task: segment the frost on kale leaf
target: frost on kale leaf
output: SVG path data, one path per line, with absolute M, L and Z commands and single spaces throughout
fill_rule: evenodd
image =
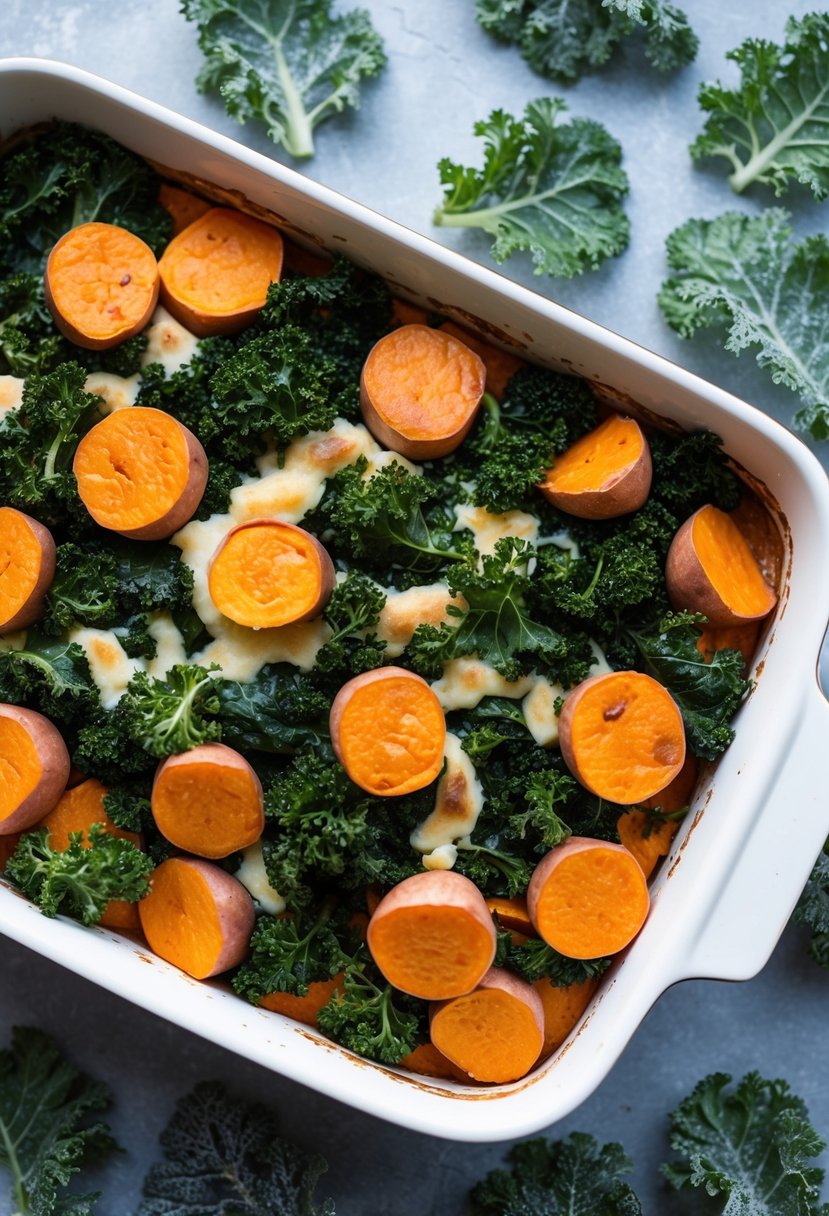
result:
M 725 337 L 725 349 L 738 355 L 747 348 L 757 347 L 757 364 L 769 370 L 773 381 L 799 393 L 804 405 L 795 416 L 795 423 L 818 439 L 829 438 L 829 242 L 822 233 L 795 242 L 787 211 L 771 207 L 755 218 L 730 211 L 713 220 L 692 219 L 669 235 L 667 246 L 668 262 L 673 273 L 662 288 L 658 299 L 669 324 L 683 337 L 690 337 L 700 329 L 713 328 Z
M 335 1208 L 331 1199 L 318 1203 L 314 1197 L 319 1178 L 327 1167 L 323 1159 L 283 1140 L 275 1117 L 267 1107 L 234 1100 L 216 1083 L 202 1082 L 179 1103 L 160 1139 L 166 1161 L 152 1167 L 144 1182 L 144 1198 L 136 1216 L 253 1216 L 333 1216 Z
M 814 960 L 823 967 L 829 968 L 829 856 L 828 841 L 817 860 L 795 910 L 794 921 L 811 929 L 810 953 Z
M 321 121 L 349 106 L 358 108 L 361 78 L 377 74 L 386 63 L 382 43 L 366 11 L 358 8 L 337 16 L 331 15 L 331 0 L 182 0 L 181 12 L 198 26 L 199 45 L 206 58 L 197 82 L 201 91 L 218 90 L 230 115 L 243 123 L 252 117 L 264 121 L 270 138 L 296 157 L 310 157 L 314 153 L 313 132 Z
M 567 123 L 557 122 L 566 105 L 561 99 L 541 98 L 528 104 L 520 121 L 500 109 L 475 125 L 475 133 L 485 140 L 484 166 L 480 170 L 462 167 L 445 157 L 438 165 L 445 198 L 434 214 L 434 224 L 449 227 L 479 227 L 493 237 L 492 256 L 499 262 L 524 249 L 531 254 L 536 272 L 568 278 L 599 267 L 605 259 L 623 252 L 629 241 L 629 224 L 621 203 L 628 190 L 628 179 L 621 165 L 622 148 L 600 123 L 578 117 Z
M 48 1216 L 51 1212 L 63 1216 L 91 1216 L 98 1194 L 65 1193 L 65 1188 L 87 1162 L 101 1158 L 117 1147 L 106 1124 L 91 1118 L 106 1110 L 111 1100 L 107 1088 L 84 1075 L 62 1057 L 56 1042 L 47 1034 L 32 1027 L 14 1027 L 9 1047 L 0 1051 L 0 1168 L 10 1173 L 11 1186 L 9 1209 L 21 1216 Z
M 524 58 L 536 72 L 557 82 L 570 83 L 576 81 L 583 73 L 606 63 L 623 40 L 638 32 L 644 34 L 644 54 L 659 71 L 671 71 L 693 61 L 699 43 L 683 11 L 666 0 L 477 0 L 477 16 L 482 26 L 499 40 L 519 45 Z
M 826 1146 L 810 1123 L 804 1102 L 790 1092 L 786 1081 L 765 1079 L 755 1072 L 746 1075 L 732 1091 L 726 1091 L 732 1077 L 719 1073 L 704 1078 L 672 1114 L 670 1147 L 682 1157 L 662 1167 L 673 1188 L 704 1187 L 709 1196 L 727 1196 L 724 1216 L 749 1213 L 753 1216 L 827 1216 L 829 1205 L 817 1204 L 824 1170 L 809 1164 Z
M 756 181 L 771 186 L 777 196 L 784 193 L 793 179 L 807 186 L 818 201 L 829 195 L 829 13 L 816 12 L 787 22 L 785 44 L 781 47 L 767 40 L 750 38 L 725 56 L 740 68 L 740 88 L 728 89 L 718 82 L 702 84 L 698 103 L 708 113 L 705 128 L 690 148 L 694 159 L 712 156 L 725 158 L 733 168 L 728 180 L 737 193 Z

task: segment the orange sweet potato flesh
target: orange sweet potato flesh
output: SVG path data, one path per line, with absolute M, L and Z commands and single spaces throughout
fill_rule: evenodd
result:
M 78 444 L 73 464 L 79 495 L 92 518 L 102 527 L 136 540 L 158 540 L 167 538 L 188 522 L 198 507 L 207 482 L 208 462 L 201 444 L 190 431 L 170 415 L 158 409 L 137 406 L 115 411 L 91 428 Z
M 525 897 L 519 896 L 510 898 L 499 896 L 487 897 L 486 902 L 490 912 L 496 915 L 499 923 L 503 928 L 518 934 L 534 935 L 534 932 Z
M 252 323 L 265 303 L 269 284 L 280 279 L 283 260 L 283 243 L 279 232 L 271 226 L 240 212 L 225 208 L 211 208 L 173 238 L 160 259 L 161 301 L 171 314 L 198 337 L 235 333 Z
M 560 953 L 573 958 L 596 958 L 617 953 L 630 943 L 644 924 L 649 908 L 649 896 L 645 877 L 635 857 L 623 846 L 583 837 L 570 837 L 568 841 L 552 849 L 535 868 L 527 892 L 529 910 L 538 935 Z
M 620 671 L 590 678 L 576 687 L 566 700 L 559 721 L 559 739 L 562 755 L 570 771 L 585 787 L 598 796 L 623 805 L 639 803 L 664 789 L 681 770 L 686 754 L 684 727 L 681 713 L 667 690 L 650 676 L 634 671 Z
M 578 1021 L 595 993 L 598 983 L 596 979 L 589 979 L 581 983 L 562 987 L 555 987 L 547 977 L 543 977 L 532 985 L 542 1001 L 544 1020 L 544 1042 L 540 1059 L 546 1059 L 562 1044 Z
M 146 326 L 155 308 L 159 293 L 159 270 L 154 254 L 145 242 L 124 228 L 111 224 L 92 222 L 71 229 L 54 245 L 47 262 L 44 284 L 46 300 L 57 326 L 66 337 L 79 346 L 95 350 L 110 348 L 137 334 Z
M 726 649 L 738 650 L 742 655 L 747 670 L 757 647 L 761 626 L 760 621 L 752 621 L 744 624 L 728 626 L 718 628 L 706 627 L 702 629 L 696 643 L 697 649 L 709 663 L 718 651 Z
M 430 871 L 416 874 L 393 887 L 380 903 L 369 921 L 367 943 L 375 962 L 388 981 L 397 988 L 421 999 L 439 1000 L 471 991 L 491 967 L 496 947 L 496 933 L 486 902 L 477 887 L 463 876 L 452 871 Z
M 451 321 L 441 323 L 440 330 L 460 340 L 478 355 L 484 363 L 486 372 L 486 389 L 500 400 L 512 376 L 526 364 L 523 360 L 510 352 L 487 342 L 476 334 Z
M 65 788 L 70 768 L 68 751 L 60 733 L 48 719 L 36 712 L 13 705 L 0 704 L 0 836 L 15 834 L 30 827 L 55 807 Z
M 142 928 L 149 945 L 156 954 L 197 979 L 205 979 L 221 973 L 242 962 L 247 953 L 255 919 L 254 902 L 240 881 L 213 864 L 193 858 L 173 857 L 159 865 L 151 877 L 151 892 L 138 904 Z
M 169 183 L 163 182 L 159 188 L 158 201 L 167 210 L 173 221 L 172 231 L 174 236 L 182 231 L 196 220 L 211 210 L 212 204 L 203 199 Z
M 223 858 L 256 842 L 261 836 L 264 826 L 262 786 L 254 770 L 241 754 L 223 744 L 212 743 L 198 746 L 185 753 L 169 757 L 159 765 L 154 780 L 151 798 L 152 813 L 159 830 L 176 847 L 193 854 L 212 859 Z
M 742 533 L 728 514 L 709 504 L 701 508 L 682 525 L 671 544 L 666 563 L 666 582 L 670 600 L 676 609 L 703 613 L 711 626 L 719 627 L 738 625 L 763 619 L 776 605 L 777 596 L 765 579 L 759 565 Z
M 420 1075 L 434 1078 L 454 1080 L 466 1083 L 471 1079 L 446 1057 L 430 1042 L 420 1044 L 411 1052 L 400 1061 L 400 1067 Z
M 13 508 L 0 506 L 0 633 L 27 628 L 43 614 L 44 599 L 54 577 L 56 562 L 56 551 L 53 537 L 47 528 L 29 516 Z
M 211 599 L 220 612 L 238 624 L 254 628 L 270 628 L 313 619 L 321 614 L 334 587 L 335 575 L 333 564 L 326 550 L 314 536 L 297 526 L 272 519 L 260 519 L 247 522 L 231 530 L 219 545 L 209 564 L 208 583 Z
M 620 815 L 617 821 L 617 829 L 620 841 L 634 856 L 639 863 L 646 878 L 650 877 L 661 859 L 667 855 L 680 824 L 679 820 L 662 817 L 658 814 L 648 814 L 648 809 L 660 811 L 665 816 L 686 808 L 692 796 L 698 773 L 698 764 L 695 756 L 688 751 L 683 767 L 671 783 L 657 795 L 643 801 L 640 805 L 643 809 L 635 808 Z
M 486 371 L 481 358 L 451 334 L 419 324 L 402 325 L 379 340 L 371 350 L 362 370 L 360 392 L 364 420 L 369 430 L 385 446 L 411 459 L 430 459 L 446 455 L 460 444 L 472 426 L 485 388 Z
M 652 465 L 648 443 L 635 419 L 612 414 L 595 429 L 580 439 L 554 461 L 540 487 L 542 494 L 557 508 L 574 516 L 591 519 L 613 518 L 638 509 L 647 500 L 652 478 Z
M 356 676 L 342 687 L 333 702 L 330 714 L 330 732 L 334 751 L 352 781 L 370 793 L 381 796 L 399 796 L 423 788 L 436 779 L 442 769 L 446 729 L 444 714 L 436 695 L 422 678 L 405 669 L 389 666 Z
M 329 1001 L 335 993 L 342 991 L 343 985 L 343 972 L 330 979 L 309 983 L 307 995 L 302 996 L 281 992 L 267 993 L 259 1002 L 260 1007 L 282 1014 L 309 1026 L 317 1026 L 317 1014 Z
M 522 1078 L 538 1060 L 544 1043 L 544 1022 L 542 1002 L 537 992 L 513 973 L 492 967 L 474 992 L 434 1005 L 430 1012 L 430 1037 L 435 1047 L 467 1075 L 478 1081 L 494 1083 L 507 1083 Z
M 82 845 L 89 848 L 88 829 L 94 824 L 100 824 L 107 833 L 130 841 L 140 848 L 143 843 L 139 834 L 119 828 L 107 815 L 104 804 L 107 789 L 98 779 L 88 779 L 73 787 L 66 790 L 55 807 L 37 826 L 48 830 L 48 842 L 56 852 L 66 851 L 70 844 L 70 833 L 83 832 Z M 100 920 L 100 925 L 119 929 L 140 930 L 140 922 L 136 905 L 126 900 L 114 900 L 109 902 Z

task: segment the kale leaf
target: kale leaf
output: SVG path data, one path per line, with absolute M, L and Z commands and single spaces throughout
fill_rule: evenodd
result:
M 729 1092 L 724 1092 L 732 1077 L 719 1073 L 705 1077 L 671 1115 L 671 1146 L 682 1158 L 663 1167 L 666 1178 L 674 1188 L 703 1187 L 709 1196 L 727 1196 L 726 1212 L 751 1212 L 753 1216 L 827 1216 L 829 1205 L 816 1206 L 824 1170 L 807 1164 L 827 1147 L 810 1123 L 804 1102 L 791 1093 L 786 1081 L 766 1079 L 751 1071 Z
M 621 203 L 628 190 L 628 179 L 620 164 L 622 148 L 600 123 L 582 118 L 558 125 L 558 117 L 567 107 L 561 99 L 543 98 L 528 103 L 521 121 L 499 109 L 475 125 L 475 133 L 485 140 L 484 169 L 465 168 L 445 158 L 438 164 L 445 198 L 434 214 L 434 224 L 453 227 L 479 227 L 494 237 L 492 256 L 501 263 L 518 250 L 530 251 L 536 272 L 568 278 L 599 267 L 606 258 L 619 254 L 628 246 L 629 224 Z
M 514 1146 L 507 1155 L 511 1169 L 491 1171 L 472 1191 L 473 1210 L 476 1216 L 641 1216 L 642 1208 L 637 1196 L 623 1178 L 632 1170 L 632 1163 L 618 1143 L 605 1144 L 600 1150 L 594 1137 L 574 1131 L 566 1140 L 548 1141 L 538 1138 Z
M 0 1166 L 11 1173 L 10 1210 L 21 1216 L 48 1216 L 53 1213 L 63 1216 L 91 1216 L 98 1194 L 68 1194 L 63 1190 L 86 1163 L 103 1158 L 118 1147 L 104 1121 L 90 1121 L 110 1106 L 109 1089 L 80 1072 L 62 1056 L 54 1038 L 32 1027 L 13 1027 L 10 1046 L 0 1051 Z
M 27 705 L 61 724 L 88 720 L 99 708 L 99 692 L 92 679 L 86 654 L 80 645 L 62 640 L 44 639 L 33 630 L 28 632 L 24 649 L 0 652 L 0 700 Z
M 108 834 L 101 824 L 93 824 L 86 833 L 73 831 L 69 836 L 70 844 L 63 852 L 50 847 L 48 829 L 40 829 L 24 833 L 6 867 L 5 875 L 50 918 L 62 913 L 75 917 L 87 925 L 97 923 L 112 899 L 138 901 L 150 891 L 148 877 L 154 867 L 154 862 L 130 840 Z
M 223 741 L 243 750 L 272 753 L 290 752 L 306 745 L 326 746 L 328 742 L 329 698 L 317 688 L 312 679 L 287 664 L 270 664 L 261 668 L 250 681 L 242 682 L 224 680 L 218 691 Z
M 34 274 L 18 273 L 0 281 L 0 374 L 25 377 L 33 373 L 51 371 L 68 357 L 68 345 L 61 335 L 56 332 L 52 318 L 45 302 L 42 277 Z
M 396 1065 L 416 1047 L 422 1026 L 424 1006 L 388 985 L 371 961 L 366 948 L 362 947 L 346 970 L 343 990 L 334 994 L 318 1015 L 318 1024 L 323 1033 L 357 1054 L 385 1064 Z
M 541 939 L 532 938 L 520 945 L 508 945 L 504 964 L 515 971 L 530 984 L 546 976 L 555 987 L 566 988 L 601 976 L 611 964 L 611 958 L 582 959 L 565 956 L 556 951 Z
M 182 559 L 180 551 L 172 545 L 122 541 L 108 545 L 107 551 L 115 555 L 119 605 L 122 613 L 127 615 L 163 609 L 173 612 L 191 607 L 193 588 L 193 572 Z
M 152 1167 L 143 1183 L 144 1198 L 135 1216 L 255 1216 L 334 1216 L 333 1200 L 325 1200 L 320 1207 L 314 1197 L 319 1179 L 327 1166 L 320 1156 L 309 1154 L 282 1138 L 279 1124 L 271 1111 L 263 1106 L 234 1100 L 216 1083 L 202 1082 L 180 1101 L 160 1139 L 166 1161 Z
M 316 654 L 316 668 L 323 672 L 338 672 L 353 676 L 382 665 L 385 642 L 369 631 L 378 624 L 381 612 L 386 600 L 386 594 L 380 586 L 363 574 L 350 573 L 346 579 L 336 585 L 324 610 L 324 617 L 334 633 Z
M 129 738 L 150 755 L 161 758 L 186 751 L 198 745 L 219 740 L 222 734 L 220 723 L 215 720 L 221 708 L 218 694 L 220 679 L 211 673 L 217 668 L 205 668 L 198 665 L 176 664 L 163 679 L 150 677 L 146 672 L 139 671 L 132 677 L 118 705 Z
M 771 186 L 778 197 L 785 192 L 793 179 L 807 186 L 818 201 L 829 195 L 829 150 L 825 136 L 829 113 L 829 12 L 806 13 L 801 20 L 790 16 L 785 27 L 785 43 L 782 47 L 763 39 L 750 38 L 725 56 L 739 66 L 741 77 L 739 89 L 729 89 L 718 83 L 701 85 L 699 103 L 708 116 L 703 131 L 690 147 L 695 160 L 710 156 L 725 158 L 734 169 L 727 180 L 738 194 L 755 181 Z
M 729 212 L 713 220 L 690 220 L 671 234 L 667 241 L 668 262 L 674 274 L 663 285 L 658 300 L 669 324 L 686 339 L 701 329 L 712 328 L 725 337 L 725 349 L 737 355 L 747 348 L 758 347 L 758 366 L 768 369 L 775 384 L 782 384 L 800 395 L 804 406 L 795 416 L 795 422 L 818 439 L 829 438 L 829 343 L 827 339 L 826 299 L 829 288 L 829 241 L 822 233 L 795 242 L 787 211 L 771 207 L 755 217 Z
M 266 994 L 280 992 L 300 996 L 307 995 L 309 984 L 332 979 L 350 960 L 350 954 L 346 953 L 332 923 L 333 901 L 327 901 L 316 909 L 296 911 L 289 918 L 259 917 L 251 939 L 249 956 L 230 981 L 235 991 L 253 1004 L 258 1004 Z
M 810 952 L 814 960 L 823 967 L 829 968 L 829 854 L 826 845 L 817 860 L 794 912 L 794 919 L 796 923 L 806 926 L 811 930 Z
M 46 613 L 40 625 L 42 633 L 53 636 L 59 636 L 77 624 L 105 628 L 114 623 L 118 616 L 117 599 L 118 584 L 115 557 L 107 550 L 96 548 L 92 550 L 70 542 L 57 547 L 56 555 L 56 572 L 46 597 Z
M 187 19 L 197 23 L 199 44 L 206 60 L 196 82 L 202 91 L 219 91 L 229 114 L 242 123 L 253 117 L 264 121 L 269 137 L 295 157 L 311 157 L 314 151 L 313 132 L 320 122 L 349 106 L 358 108 L 361 78 L 376 75 L 385 63 L 382 41 L 373 28 L 367 11 L 357 8 L 337 17 L 331 15 L 331 0 L 192 0 L 182 0 L 181 9 Z

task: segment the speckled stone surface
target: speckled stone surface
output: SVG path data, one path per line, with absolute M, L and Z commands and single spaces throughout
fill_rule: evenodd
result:
M 363 0 L 386 42 L 390 65 L 365 91 L 361 111 L 336 117 L 318 132 L 316 157 L 300 171 L 486 264 L 491 264 L 483 235 L 432 228 L 431 215 L 441 196 L 435 163 L 443 156 L 478 164 L 482 151 L 472 124 L 498 106 L 518 114 L 527 101 L 550 92 L 565 96 L 574 113 L 602 120 L 622 142 L 630 180 L 630 250 L 601 270 L 569 284 L 534 276 L 527 259 L 515 258 L 501 272 L 696 371 L 789 424 L 797 402 L 758 371 L 750 354 L 734 359 L 705 337 L 685 344 L 663 324 L 655 296 L 665 272 L 664 238 L 690 215 L 712 217 L 732 207 L 752 212 L 771 201 L 764 192 L 738 200 L 719 169 L 693 167 L 686 149 L 701 125 L 695 97 L 700 80 L 735 74 L 722 55 L 748 35 L 780 39 L 785 12 L 802 15 L 815 5 L 771 0 L 700 0 L 686 4 L 702 42 L 696 64 L 667 79 L 646 70 L 639 51 L 627 51 L 612 67 L 568 89 L 555 89 L 531 72 L 514 49 L 494 44 L 475 24 L 472 0 Z M 38 1024 L 56 1034 L 79 1065 L 111 1085 L 116 1097 L 112 1123 L 126 1151 L 100 1173 L 100 1216 L 128 1216 L 138 1204 L 141 1178 L 156 1153 L 156 1139 L 177 1097 L 200 1078 L 220 1078 L 237 1093 L 266 1102 L 282 1113 L 286 1133 L 327 1156 L 331 1167 L 319 1193 L 334 1195 L 339 1216 L 453 1216 L 462 1212 L 469 1183 L 500 1163 L 507 1144 L 456 1145 L 385 1125 L 243 1061 L 120 1000 L 0 937 L 0 1044 L 14 1023 Z M 818 1127 L 829 1137 L 829 1088 L 825 1063 L 829 1034 L 829 977 L 807 960 L 804 934 L 789 928 L 763 974 L 743 985 L 693 981 L 669 990 L 646 1019 L 608 1079 L 581 1108 L 555 1128 L 556 1136 L 577 1129 L 622 1142 L 637 1164 L 632 1178 L 648 1214 L 685 1213 L 694 1208 L 664 1188 L 656 1168 L 667 1156 L 666 1115 L 703 1075 L 713 1070 L 783 1076 L 806 1101 Z M 0 7 L 0 56 L 33 55 L 64 60 L 98 73 L 291 164 L 255 126 L 239 129 L 217 101 L 199 96 L 193 83 L 201 60 L 194 34 L 170 0 L 6 0 Z M 785 200 L 799 233 L 827 230 L 827 211 L 800 193 Z M 12 1212 L 0 1187 L 0 1216 Z M 816 762 L 815 782 L 826 780 Z

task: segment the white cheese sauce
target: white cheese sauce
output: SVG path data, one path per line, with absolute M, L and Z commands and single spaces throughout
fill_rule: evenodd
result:
M 198 338 L 171 316 L 162 306 L 157 306 L 149 326 L 144 332 L 149 341 L 140 361 L 142 367 L 152 363 L 162 363 L 167 377 L 189 363 L 197 352 L 199 343 Z
M 527 541 L 535 547 L 538 540 L 539 526 L 538 520 L 530 514 L 517 510 L 508 511 L 502 514 L 494 514 L 481 507 L 476 507 L 469 504 L 457 504 L 454 509 L 456 520 L 454 531 L 470 530 L 473 534 L 475 547 L 481 556 L 493 554 L 498 540 L 507 537 L 516 537 Z
M 427 818 L 411 833 L 410 842 L 413 848 L 424 855 L 423 863 L 426 868 L 448 869 L 454 864 L 457 854 L 454 842 L 470 835 L 474 830 L 484 803 L 483 790 L 472 761 L 462 748 L 460 738 L 447 732 L 444 755 L 445 767 L 437 786 L 434 808 Z
M 465 610 L 466 602 L 462 596 L 452 596 L 446 584 L 439 582 L 431 584 L 412 587 L 403 591 L 384 588 L 387 599 L 381 612 L 376 630 L 378 638 L 386 643 L 385 656 L 398 657 L 406 648 L 419 624 L 439 625 L 452 622 L 453 618 L 446 611 L 450 604 Z
M 24 383 L 24 379 L 10 375 L 0 375 L 0 418 L 5 413 L 19 409 L 22 404 Z
M 113 631 L 90 628 L 76 628 L 69 633 L 69 641 L 81 645 L 87 657 L 92 678 L 99 691 L 101 702 L 105 709 L 114 708 L 133 676 L 145 667 L 143 660 L 130 658 L 124 650 L 119 639 Z
M 269 882 L 264 862 L 262 842 L 259 841 L 241 851 L 242 862 L 234 875 L 242 884 L 262 910 L 273 915 L 278 915 L 286 910 L 286 902 Z
M 137 373 L 130 377 L 123 377 L 104 372 L 94 372 L 87 375 L 84 386 L 86 391 L 99 396 L 102 400 L 98 408 L 102 414 L 107 415 L 119 410 L 133 406 L 137 399 L 142 378 Z

